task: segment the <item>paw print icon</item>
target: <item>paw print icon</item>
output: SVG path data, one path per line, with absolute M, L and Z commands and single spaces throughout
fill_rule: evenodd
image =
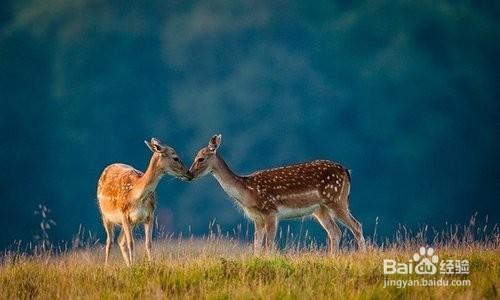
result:
M 439 260 L 438 256 L 434 253 L 434 249 L 430 247 L 429 248 L 421 247 L 418 253 L 414 253 L 413 257 L 413 261 L 417 263 L 415 267 L 415 274 L 427 274 L 429 275 L 436 274 L 437 270 L 437 264 Z

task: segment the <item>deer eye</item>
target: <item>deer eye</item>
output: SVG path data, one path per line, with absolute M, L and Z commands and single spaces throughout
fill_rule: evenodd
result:
M 199 162 L 200 163 L 204 161 L 206 159 L 203 157 L 199 158 L 198 157 L 197 162 Z
M 174 161 L 179 162 L 179 158 L 177 157 L 173 157 L 173 159 Z

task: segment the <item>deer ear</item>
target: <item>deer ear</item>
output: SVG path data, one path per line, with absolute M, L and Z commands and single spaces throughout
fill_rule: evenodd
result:
M 145 140 L 144 141 L 144 142 L 149 149 L 153 152 L 155 152 L 154 147 L 153 149 L 153 145 L 149 144 L 151 143 Z
M 163 152 L 164 148 L 163 147 L 160 143 L 158 139 L 153 138 L 152 137 L 150 142 L 146 141 L 144 141 L 145 143 L 152 152 L 156 152 L 159 153 Z
M 210 139 L 208 147 L 210 151 L 216 151 L 218 148 L 220 146 L 222 137 L 221 134 L 217 134 L 219 135 L 215 135 Z

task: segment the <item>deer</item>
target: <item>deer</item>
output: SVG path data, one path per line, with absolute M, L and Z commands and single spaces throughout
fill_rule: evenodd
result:
M 151 247 L 154 213 L 156 206 L 156 188 L 159 182 L 166 173 L 184 180 L 191 180 L 188 171 L 173 148 L 162 144 L 158 139 L 152 137 L 150 141 L 144 141 L 148 148 L 153 152 L 146 171 L 142 172 L 129 165 L 118 163 L 111 164 L 104 169 L 98 181 L 97 190 L 97 198 L 102 220 L 107 236 L 105 250 L 105 266 L 107 266 L 110 252 L 114 237 L 114 225 L 121 226 L 121 232 L 118 241 L 125 264 L 130 267 L 133 261 L 133 250 L 134 246 L 133 231 L 134 226 L 142 223 L 144 224 L 145 246 L 148 260 L 152 261 Z
M 195 179 L 209 174 L 213 175 L 227 195 L 235 201 L 249 219 L 253 221 L 255 228 L 253 246 L 254 253 L 260 253 L 263 249 L 270 250 L 275 249 L 275 238 L 279 220 L 298 218 L 313 215 L 327 233 L 329 254 L 334 254 L 340 243 L 341 234 L 336 219 L 348 227 L 357 241 L 358 249 L 365 250 L 365 244 L 361 223 L 356 220 L 349 211 L 348 202 L 351 184 L 350 171 L 339 164 L 326 160 L 319 160 L 258 171 L 246 176 L 236 175 L 217 152 L 223 137 L 219 134 L 213 136 L 206 147 L 200 148 L 189 170 L 190 176 Z

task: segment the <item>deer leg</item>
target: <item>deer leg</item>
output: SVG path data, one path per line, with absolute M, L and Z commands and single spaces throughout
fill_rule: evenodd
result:
M 108 264 L 109 255 L 110 251 L 113 241 L 113 224 L 104 217 L 102 218 L 106 233 L 107 234 L 105 252 L 105 266 L 109 265 Z
M 362 227 L 361 223 L 354 218 L 351 213 L 350 213 L 348 208 L 345 208 L 341 209 L 335 210 L 335 214 L 342 223 L 347 226 L 354 236 L 356 240 L 358 245 L 358 249 L 363 250 L 361 251 L 365 250 L 366 246 L 365 247 L 365 242 L 362 231 Z
M 144 224 L 145 240 L 145 246 L 149 262 L 150 261 L 152 261 L 151 249 L 152 237 L 153 222 L 153 218 L 150 217 Z
M 253 246 L 254 250 L 254 254 L 257 254 L 261 252 L 262 248 L 262 246 L 265 234 L 265 226 L 263 221 L 261 220 L 255 220 L 254 223 L 255 230 L 254 237 L 254 244 Z
M 325 207 L 320 207 L 320 209 L 316 210 L 313 214 L 316 219 L 320 223 L 327 233 L 329 244 L 328 242 L 329 254 L 333 254 L 338 247 L 340 243 L 341 232 L 338 226 L 329 212 L 329 209 Z
M 131 265 L 133 262 L 133 252 L 134 244 L 132 232 L 132 226 L 129 221 L 127 216 L 124 214 L 122 218 L 122 226 L 125 237 L 126 238 L 127 248 L 129 256 L 129 261 Z
M 118 241 L 121 252 L 127 266 L 130 266 L 129 257 L 126 246 L 126 239 L 123 228 L 122 229 L 119 236 Z
M 275 249 L 275 244 L 274 242 L 276 234 L 277 224 L 277 217 L 274 215 L 265 218 L 265 246 L 267 251 L 271 251 Z

